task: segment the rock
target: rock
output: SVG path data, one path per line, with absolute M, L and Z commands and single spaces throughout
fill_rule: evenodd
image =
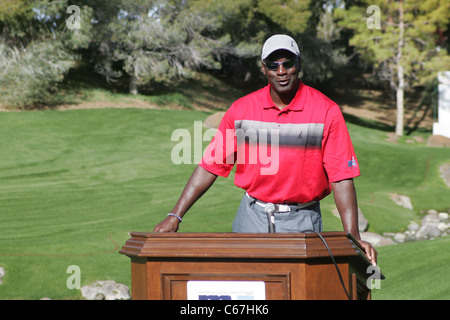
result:
M 81 288 L 81 292 L 84 299 L 89 300 L 128 300 L 131 298 L 128 287 L 123 284 L 120 284 L 110 280 L 105 281 L 96 281 L 90 286 L 84 286 Z
M 441 174 L 441 176 L 448 187 L 450 187 L 450 163 L 448 163 L 441 166 L 440 166 L 439 170 Z
M 369 224 L 368 220 L 365 217 L 362 212 L 360 208 L 358 208 L 358 227 L 360 232 L 367 231 Z M 332 211 L 333 215 L 340 219 L 340 215 L 336 207 Z
M 411 240 L 412 236 L 413 238 L 413 233 L 411 231 L 407 230 L 402 234 L 404 234 L 406 238 L 405 240 L 406 242 L 406 239 Z
M 217 112 L 207 117 L 202 125 L 206 128 L 214 128 L 214 129 L 218 128 L 221 121 L 225 113 L 226 112 Z
M 402 243 L 406 241 L 407 235 L 402 233 L 396 233 L 394 236 L 394 241 L 398 243 Z
M 422 219 L 420 224 L 413 221 L 410 221 L 406 231 L 402 233 L 384 233 L 384 236 L 392 238 L 396 243 L 401 243 L 406 241 L 410 241 L 432 239 L 439 237 L 448 235 L 450 233 L 450 229 L 449 214 L 445 212 L 438 213 L 435 209 L 431 209 L 426 211 L 426 215 Z
M 447 231 L 445 230 L 449 229 L 449 224 L 444 222 L 439 222 L 436 227 L 436 228 L 442 232 Z
M 413 207 L 410 198 L 404 195 L 400 195 L 396 193 L 390 195 L 391 200 L 393 200 L 397 205 L 401 206 L 410 210 L 413 210 Z
M 360 235 L 362 240 L 366 241 L 370 243 L 374 246 L 379 246 L 390 245 L 396 243 L 391 239 L 387 238 L 375 233 L 369 232 L 361 232 Z
M 420 227 L 421 226 L 417 223 L 413 221 L 412 220 L 408 226 L 408 230 L 413 234 L 417 232 L 417 231 Z
M 422 225 L 430 224 L 431 225 L 435 226 L 441 221 L 437 213 L 431 213 L 427 215 L 422 219 Z
M 447 220 L 449 216 L 449 214 L 445 212 L 442 212 L 438 214 L 438 215 L 442 222 L 442 220 Z
M 424 224 L 426 225 L 422 225 L 416 233 L 415 236 L 417 240 L 429 239 L 439 237 L 441 233 L 438 228 L 430 224 Z
M 390 142 L 397 143 L 398 139 L 399 141 L 399 136 L 393 132 L 389 132 L 388 134 L 387 132 L 387 138 L 386 140 Z
M 0 267 L 0 284 L 2 284 L 2 279 L 6 273 L 3 267 Z
M 450 147 L 450 138 L 440 135 L 431 135 L 428 139 L 427 144 L 428 146 L 437 147 Z
M 360 208 L 358 208 L 358 227 L 360 232 L 363 232 L 368 230 L 369 223 L 368 221 L 363 214 Z
M 450 235 L 450 227 L 449 214 L 446 212 L 439 212 L 433 209 L 426 210 L 426 214 L 419 223 L 411 220 L 406 231 L 397 233 L 385 232 L 382 236 L 367 232 L 361 233 L 361 238 L 371 243 L 375 246 L 380 246 L 395 243 L 401 243 L 409 241 L 432 239 L 439 237 Z

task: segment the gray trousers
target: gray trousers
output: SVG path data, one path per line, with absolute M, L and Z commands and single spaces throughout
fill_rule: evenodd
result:
M 290 212 L 275 212 L 275 231 L 283 233 L 300 233 L 309 230 L 313 230 L 317 232 L 322 232 L 322 220 L 319 201 L 307 207 L 301 208 L 301 209 L 294 205 L 290 205 Z M 245 194 L 244 195 L 232 226 L 232 231 L 242 233 L 268 233 L 268 222 L 267 215 L 263 207 L 256 203 L 256 199 L 249 197 Z

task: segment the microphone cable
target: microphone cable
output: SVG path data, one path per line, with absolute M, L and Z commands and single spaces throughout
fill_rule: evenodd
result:
M 333 263 L 335 267 L 342 286 L 349 300 L 351 300 L 351 298 L 346 288 L 341 274 L 337 264 L 332 254 L 330 249 L 325 240 L 319 233 L 314 230 L 306 230 L 305 233 L 308 232 L 312 232 L 316 234 L 321 240 L 324 244 L 329 253 L 330 256 Z

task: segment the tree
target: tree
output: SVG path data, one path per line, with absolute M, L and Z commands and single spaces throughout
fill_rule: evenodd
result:
M 110 81 L 114 81 L 128 74 L 130 93 L 137 94 L 139 86 L 148 86 L 152 83 L 168 83 L 179 78 L 188 77 L 191 71 L 204 68 L 209 69 L 220 68 L 220 63 L 213 57 L 227 41 L 227 37 L 222 37 L 215 31 L 220 25 L 215 17 L 202 11 L 195 12 L 189 9 L 189 1 L 170 0 L 162 2 L 156 1 L 136 0 L 132 1 L 124 1 L 119 4 L 119 13 L 100 32 L 101 37 L 96 44 L 97 49 L 96 69 Z
M 234 0 L 223 1 L 219 0 L 195 0 L 189 8 L 197 12 L 208 12 L 218 19 L 221 25 L 215 32 L 221 32 L 222 36 L 229 36 L 230 42 L 222 48 L 218 58 L 222 63 L 222 70 L 228 75 L 238 75 L 240 79 L 253 80 L 258 76 L 265 82 L 265 77 L 261 77 L 260 60 L 261 47 L 266 38 L 276 33 L 285 33 L 291 35 L 298 43 L 302 52 L 304 80 L 310 83 L 318 84 L 329 80 L 337 69 L 345 65 L 347 59 L 333 37 L 325 37 L 317 30 L 325 26 L 324 22 L 329 13 L 324 10 L 325 6 L 330 0 Z
M 93 12 L 88 7 L 84 8 L 80 21 L 84 27 L 82 30 L 69 30 L 65 22 L 69 16 L 66 12 L 69 5 L 67 1 L 33 1 L 13 0 L 0 2 L 0 26 L 1 30 L 0 45 L 0 102 L 9 106 L 22 107 L 26 106 L 32 107 L 38 104 L 46 104 L 55 91 L 58 83 L 62 81 L 68 71 L 74 64 L 77 59 L 76 51 L 81 48 L 86 48 L 90 40 L 90 20 Z
M 397 135 L 404 135 L 404 93 L 406 88 L 416 85 L 429 85 L 437 75 L 439 70 L 447 70 L 450 66 L 450 61 L 446 50 L 438 45 L 436 30 L 447 30 L 450 10 L 450 3 L 446 0 L 365 0 L 356 5 L 345 8 L 336 9 L 335 14 L 340 26 L 353 30 L 353 35 L 349 43 L 356 49 L 364 60 L 373 64 L 373 69 L 379 79 L 389 82 L 390 86 L 396 93 L 397 117 L 395 131 Z
M 194 72 L 215 71 L 247 83 L 260 76 L 260 55 L 262 42 L 273 33 L 287 33 L 293 36 L 305 50 L 302 54 L 306 79 L 311 82 L 320 82 L 329 79 L 338 66 L 345 62 L 345 57 L 333 41 L 333 36 L 317 37 L 317 26 L 324 16 L 323 5 L 334 0 L 291 0 L 287 1 L 249 0 L 115 0 L 106 1 L 85 0 L 0 0 L 0 74 L 0 91 L 11 95 L 9 101 L 16 101 L 12 95 L 20 92 L 16 88 L 30 88 L 27 103 L 42 102 L 49 96 L 78 58 L 91 65 L 111 83 L 118 81 L 128 83 L 130 92 L 135 94 L 142 89 L 151 88 L 154 83 L 172 83 L 178 79 L 188 77 Z M 38 90 L 40 82 L 43 94 L 38 97 Z M 69 11 L 74 6 L 80 14 Z M 79 21 L 80 27 L 73 28 Z M 75 24 L 70 27 L 71 18 Z
M 260 74 L 259 58 L 262 43 L 272 33 L 288 33 L 298 39 L 306 32 L 305 38 L 312 49 L 306 55 L 312 61 L 307 68 L 315 71 L 309 73 L 311 79 L 321 79 L 323 73 L 329 73 L 329 65 L 322 62 L 336 60 L 327 56 L 330 51 L 322 50 L 324 41 L 315 41 L 315 27 L 320 17 L 323 1 L 304 0 L 300 1 L 234 0 L 170 0 L 160 1 L 142 0 L 124 1 L 116 0 L 117 11 L 106 26 L 98 27 L 96 49 L 96 69 L 111 82 L 128 77 L 130 92 L 136 94 L 139 86 L 148 86 L 152 83 L 169 83 L 175 79 L 188 77 L 193 70 L 219 70 L 228 76 L 239 74 L 240 81 L 254 79 L 254 75 Z M 321 57 L 313 56 L 317 51 L 321 51 Z

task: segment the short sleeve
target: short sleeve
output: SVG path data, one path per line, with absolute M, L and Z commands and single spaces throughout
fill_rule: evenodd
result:
M 323 150 L 323 163 L 330 182 L 336 182 L 342 180 L 356 177 L 360 175 L 359 165 L 357 159 L 351 139 L 344 119 L 342 113 L 337 105 L 330 110 L 328 117 L 331 121 L 326 125 L 324 133 L 325 135 L 322 146 Z
M 206 149 L 202 159 L 199 165 L 209 172 L 220 176 L 227 177 L 231 171 L 236 160 L 236 144 L 234 122 L 230 108 L 224 115 L 218 129 L 211 142 Z

